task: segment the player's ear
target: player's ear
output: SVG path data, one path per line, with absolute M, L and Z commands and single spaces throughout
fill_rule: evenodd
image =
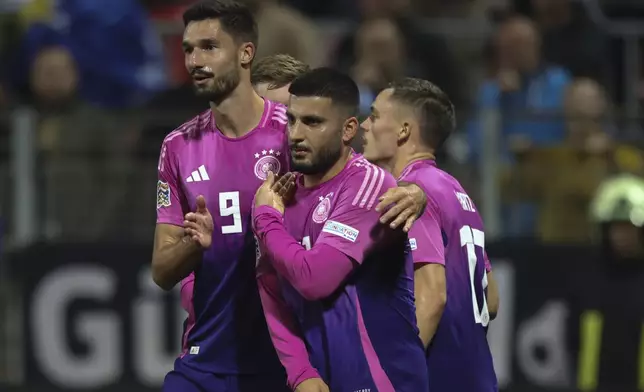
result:
M 397 138 L 398 144 L 402 144 L 408 140 L 411 134 L 411 129 L 412 125 L 408 122 L 403 122 L 403 123 L 398 131 Z
M 359 129 L 359 123 L 356 117 L 351 117 L 345 121 L 343 128 L 343 141 L 346 143 L 350 143 L 356 135 Z
M 251 63 L 255 55 L 255 45 L 249 42 L 245 42 L 241 47 L 240 54 L 240 62 L 242 66 L 250 66 Z

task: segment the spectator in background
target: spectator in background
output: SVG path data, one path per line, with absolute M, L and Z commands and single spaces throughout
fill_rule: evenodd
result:
M 567 278 L 568 292 L 564 297 L 567 303 L 567 326 L 570 356 L 579 371 L 575 390 L 618 391 L 635 391 L 641 388 L 641 363 L 638 359 L 641 352 L 641 340 L 644 305 L 641 293 L 644 286 L 644 181 L 639 177 L 628 175 L 616 175 L 601 184 L 592 202 L 591 215 L 591 224 L 598 232 L 599 246 L 593 249 L 593 253 L 571 260 L 573 265 L 560 271 L 570 271 L 571 275 Z
M 356 62 L 351 71 L 352 76 L 359 86 L 361 94 L 360 109 L 362 113 L 369 113 L 371 103 L 376 99 L 374 95 L 386 87 L 389 83 L 410 73 L 407 56 L 404 45 L 404 39 L 396 24 L 390 19 L 383 18 L 367 20 L 361 24 L 356 34 Z
M 607 55 L 611 53 L 608 37 L 586 18 L 585 11 L 580 3 L 573 5 L 570 0 L 531 0 L 533 16 L 542 33 L 543 53 L 545 61 L 565 67 L 576 77 L 588 77 L 599 81 L 604 87 L 611 86 L 611 56 Z
M 541 40 L 534 24 L 528 19 L 521 17 L 511 17 L 501 24 L 496 33 L 493 50 L 494 54 L 494 68 L 492 76 L 484 81 L 479 89 L 476 108 L 479 114 L 486 109 L 500 110 L 502 117 L 503 150 L 506 158 L 511 158 L 511 144 L 545 145 L 558 143 L 564 139 L 565 129 L 563 120 L 559 117 L 563 109 L 564 92 L 571 80 L 568 72 L 562 68 L 544 63 L 540 57 Z M 483 131 L 479 121 L 471 123 L 468 134 L 472 157 L 476 159 Z
M 644 269 L 644 181 L 641 177 L 628 174 L 621 174 L 606 179 L 598 188 L 593 197 L 590 210 L 590 216 L 593 223 L 600 226 L 599 238 L 608 249 L 606 255 L 609 261 L 616 262 L 628 271 L 630 266 L 640 270 Z
M 609 112 L 609 104 L 605 92 L 598 83 L 590 79 L 578 79 L 567 90 L 565 102 L 566 127 L 567 131 L 566 139 L 560 146 L 530 148 L 517 153 L 517 162 L 512 171 L 511 178 L 506 184 L 505 195 L 510 198 L 531 200 L 539 204 L 538 225 L 538 235 L 544 242 L 567 243 L 587 243 L 592 240 L 593 228 L 588 219 L 588 213 L 591 200 L 600 184 L 613 170 L 635 172 L 641 167 L 641 155 L 629 146 L 612 145 L 609 136 L 610 129 L 607 119 Z M 623 157 L 625 153 L 640 159 L 615 159 L 616 154 Z
M 555 145 L 559 144 L 565 137 L 565 126 L 561 114 L 563 107 L 564 92 L 570 81 L 569 73 L 562 68 L 544 63 L 540 57 L 541 44 L 540 37 L 534 24 L 530 20 L 520 17 L 510 17 L 499 26 L 494 43 L 494 71 L 490 78 L 482 83 L 479 90 L 475 109 L 477 117 L 469 124 L 467 137 L 470 150 L 470 159 L 474 162 L 479 162 L 481 141 L 486 137 L 482 121 L 485 112 L 493 111 L 500 114 L 500 135 L 499 146 L 501 163 L 511 164 L 514 160 L 513 150 Z M 503 215 L 506 220 L 504 224 L 505 234 L 512 236 L 528 236 L 534 234 L 536 209 L 534 205 L 517 202 L 505 206 Z
M 352 71 L 362 85 L 361 105 L 365 106 L 371 103 L 380 89 L 393 80 L 386 80 L 399 74 L 431 80 L 441 87 L 452 99 L 456 106 L 463 104 L 462 84 L 459 79 L 458 68 L 444 39 L 424 32 L 411 13 L 408 0 L 359 0 L 358 4 L 362 15 L 362 22 L 357 30 L 344 37 L 338 45 L 335 57 L 337 67 L 347 72 Z
M 39 146 L 43 154 L 43 166 L 45 185 L 44 200 L 47 232 L 48 236 L 63 236 L 67 238 L 88 239 L 117 234 L 122 228 L 118 221 L 129 213 L 121 209 L 123 196 L 126 190 L 128 177 L 132 168 L 132 155 L 133 141 L 129 139 L 133 133 L 129 128 L 137 125 L 107 111 L 91 106 L 79 99 L 78 90 L 80 78 L 77 65 L 70 50 L 64 46 L 45 46 L 36 54 L 29 68 L 31 97 L 39 115 L 38 128 Z
M 258 25 L 259 37 L 256 59 L 275 54 L 287 54 L 313 67 L 321 66 L 326 53 L 322 50 L 324 46 L 320 44 L 321 37 L 315 24 L 305 16 L 289 6 L 281 4 L 275 0 L 242 0 L 253 10 Z
M 81 2 L 73 0 L 60 0 L 55 2 L 48 0 L 34 0 L 22 9 L 22 17 L 27 27 L 22 47 L 17 57 L 13 75 L 14 87 L 21 88 L 28 88 L 28 76 L 24 65 L 29 63 L 44 44 L 54 43 L 66 45 L 72 53 L 77 64 L 80 79 L 79 92 L 81 99 L 95 106 L 113 109 L 123 109 L 144 104 L 152 96 L 165 88 L 165 75 L 163 55 L 160 42 L 143 9 L 136 0 L 111 0 L 108 8 L 102 0 L 85 0 Z
M 107 8 L 104 1 L 95 0 L 71 1 L 32 0 L 20 12 L 26 31 L 14 61 L 11 78 L 13 90 L 23 98 L 23 103 L 36 106 L 39 110 L 39 135 L 44 155 L 45 197 L 48 235 L 62 235 L 66 237 L 95 238 L 99 236 L 123 235 L 122 218 L 130 215 L 124 198 L 133 169 L 133 153 L 136 140 L 140 135 L 138 108 L 165 87 L 165 73 L 160 43 L 141 6 L 136 0 L 112 0 Z

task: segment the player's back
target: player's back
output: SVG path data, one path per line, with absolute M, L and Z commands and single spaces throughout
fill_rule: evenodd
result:
M 427 358 L 430 383 L 430 391 L 450 391 L 491 392 L 497 390 L 497 383 L 490 351 L 486 336 L 487 328 L 490 318 L 486 302 L 487 275 L 486 277 L 483 222 L 472 201 L 456 179 L 436 167 L 433 160 L 415 161 L 403 171 L 400 180 L 416 183 L 427 193 L 428 203 L 434 204 L 424 213 L 438 213 L 436 218 L 440 225 L 444 249 L 444 257 L 447 288 L 447 302 L 437 330 L 427 351 Z M 420 238 L 409 238 L 413 250 L 418 242 L 428 240 Z
M 343 285 L 331 296 L 318 301 L 309 301 L 301 297 L 287 282 L 283 282 L 283 294 L 296 315 L 308 346 L 311 363 L 320 373 L 332 391 L 345 392 L 364 391 L 397 392 L 421 392 L 427 390 L 427 377 L 424 354 L 416 325 L 413 295 L 413 267 L 404 233 L 392 231 L 378 222 L 380 215 L 374 210 L 378 197 L 388 189 L 396 186 L 395 178 L 356 155 L 335 178 L 315 188 L 297 188 L 294 203 L 285 210 L 285 224 L 289 233 L 308 248 L 322 242 L 341 251 L 359 264 Z
M 226 138 L 216 127 L 210 109 L 167 136 L 163 144 L 159 169 L 161 179 L 157 193 L 158 222 L 183 226 L 183 214 L 194 210 L 196 197 L 203 194 L 208 208 L 213 217 L 214 225 L 212 246 L 204 252 L 202 261 L 194 272 L 192 303 L 183 305 L 194 312 L 194 325 L 187 325 L 184 338 L 184 352 L 180 360 L 182 366 L 206 372 L 222 374 L 241 374 L 276 373 L 282 371 L 267 331 L 255 280 L 256 244 L 251 228 L 250 217 L 251 205 L 255 192 L 266 176 L 267 171 L 284 172 L 287 167 L 286 116 L 284 106 L 266 100 L 262 119 L 256 128 L 241 138 Z

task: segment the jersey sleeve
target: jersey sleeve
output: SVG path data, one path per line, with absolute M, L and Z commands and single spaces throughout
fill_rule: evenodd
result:
M 379 167 L 371 165 L 349 176 L 334 198 L 336 203 L 315 244 L 326 244 L 342 252 L 356 262 L 361 264 L 367 251 L 379 240 L 388 228 L 379 222 L 380 214 L 374 210 L 378 199 L 387 189 L 395 187 L 396 183 L 392 176 Z
M 288 384 L 293 390 L 302 382 L 310 378 L 319 378 L 320 376 L 310 363 L 307 349 L 292 312 L 286 303 L 282 295 L 278 279 L 275 272 L 269 266 L 258 275 L 258 287 L 263 310 L 267 323 L 271 339 L 281 362 L 287 373 Z
M 175 153 L 169 148 L 168 143 L 164 141 L 161 149 L 158 167 L 157 198 L 157 224 L 170 224 L 179 226 L 183 226 L 184 216 L 184 212 L 182 206 L 182 201 L 183 197 L 178 174 L 178 166 Z
M 409 242 L 414 264 L 424 264 L 433 263 L 445 265 L 444 246 L 441 225 L 441 216 L 435 202 L 428 196 L 428 202 L 425 210 L 421 217 L 415 221 L 409 232 Z

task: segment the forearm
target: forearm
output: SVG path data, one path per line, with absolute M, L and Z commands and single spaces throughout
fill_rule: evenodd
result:
M 195 269 L 202 257 L 203 250 L 186 236 L 171 243 L 167 243 L 154 253 L 152 264 L 153 281 L 160 287 L 165 290 L 170 290 L 179 282 L 190 274 Z
M 288 281 L 305 299 L 314 300 L 326 297 L 335 291 L 353 269 L 353 261 L 346 255 L 333 247 L 322 244 L 307 250 L 301 245 L 288 233 L 283 224 L 281 214 L 272 208 L 264 206 L 256 209 L 254 219 L 256 235 L 276 271 Z
M 428 347 L 435 334 L 444 310 L 447 300 L 447 294 L 445 274 L 445 270 L 443 264 L 433 263 L 424 264 L 420 263 L 415 265 L 414 280 L 414 290 L 417 322 L 419 330 L 419 335 L 425 347 Z
M 490 319 L 494 320 L 498 313 L 500 302 L 498 287 L 496 280 L 492 271 L 488 270 L 486 274 L 488 284 L 487 289 L 487 303 L 490 316 Z
M 443 313 L 444 307 L 439 301 L 420 301 L 416 300 L 416 314 L 419 331 L 419 335 L 425 348 L 427 348 L 431 342 L 435 334 L 441 319 Z
M 279 358 L 287 373 L 288 385 L 293 389 L 307 379 L 320 377 L 318 373 L 310 363 L 306 347 L 301 337 L 292 313 L 282 298 L 276 275 L 269 273 L 258 276 L 258 286 L 263 309 L 273 344 L 278 354 Z

